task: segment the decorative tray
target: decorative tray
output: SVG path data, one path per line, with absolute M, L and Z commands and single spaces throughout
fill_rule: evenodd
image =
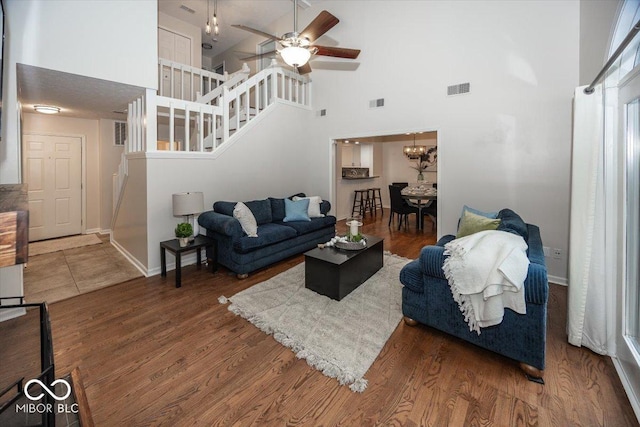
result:
M 354 251 L 362 250 L 366 248 L 367 247 L 366 243 L 364 246 L 361 242 L 343 242 L 339 241 L 334 244 L 336 248 L 345 250 Z

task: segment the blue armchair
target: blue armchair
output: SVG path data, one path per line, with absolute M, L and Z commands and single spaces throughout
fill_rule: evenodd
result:
M 406 265 L 400 273 L 400 280 L 404 287 L 402 293 L 402 306 L 405 323 L 411 326 L 421 323 L 435 328 L 471 343 L 520 362 L 520 367 L 531 381 L 543 383 L 543 373 L 545 365 L 545 353 L 548 288 L 547 273 L 539 227 L 522 222 L 527 231 L 525 239 L 528 245 L 527 255 L 530 261 L 525 285 L 526 315 L 519 314 L 506 308 L 502 323 L 482 329 L 481 334 L 471 331 L 451 293 L 450 287 L 442 269 L 445 260 L 444 249 L 445 244 L 454 239 L 452 235 L 443 236 L 435 246 L 427 246 L 422 249 L 419 258 Z

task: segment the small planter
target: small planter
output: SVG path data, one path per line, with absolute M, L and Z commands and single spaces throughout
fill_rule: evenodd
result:
M 178 239 L 180 240 L 179 241 L 180 247 L 184 247 L 188 246 L 189 242 L 189 238 L 187 237 L 182 237 Z

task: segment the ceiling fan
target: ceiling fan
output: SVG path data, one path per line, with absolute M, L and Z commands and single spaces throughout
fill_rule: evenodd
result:
M 267 38 L 278 42 L 282 47 L 282 49 L 269 52 L 244 58 L 244 60 L 250 60 L 278 53 L 287 64 L 295 68 L 301 74 L 305 74 L 310 72 L 311 68 L 308 62 L 312 55 L 318 55 L 343 58 L 356 59 L 360 53 L 360 49 L 354 49 L 324 46 L 313 44 L 315 40 L 324 34 L 338 23 L 340 20 L 325 10 L 320 13 L 305 29 L 300 32 L 297 31 L 297 23 L 298 13 L 297 0 L 294 0 L 294 31 L 285 34 L 281 37 L 277 37 L 271 34 L 249 27 L 242 25 L 232 25 L 232 26 Z

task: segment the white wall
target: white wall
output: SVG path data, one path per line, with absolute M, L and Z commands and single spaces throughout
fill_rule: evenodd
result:
M 201 29 L 195 26 L 175 18 L 162 12 L 158 12 L 158 26 L 166 29 L 191 39 L 191 58 L 192 64 L 187 64 L 197 68 L 202 68 Z
M 612 23 L 614 23 L 619 9 L 623 1 L 618 0 L 598 1 L 590 1 L 580 0 L 580 72 L 579 85 L 587 85 L 591 83 L 600 71 L 604 63 L 608 60 L 610 43 L 614 29 Z
M 111 225 L 113 204 L 113 174 L 118 172 L 124 147 L 115 145 L 114 136 L 114 120 L 101 119 L 99 122 L 100 136 L 100 231 L 105 232 L 111 229 Z
M 322 185 L 313 185 L 310 181 L 310 170 L 318 167 L 318 160 L 306 155 L 308 150 L 306 125 L 313 113 L 308 110 L 279 104 L 273 106 L 256 119 L 256 124 L 240 139 L 230 145 L 217 159 L 206 158 L 190 159 L 166 158 L 166 153 L 157 154 L 161 157 L 147 159 L 148 203 L 148 274 L 158 274 L 160 265 L 159 245 L 161 241 L 173 238 L 175 225 L 182 220 L 172 216 L 172 193 L 201 190 L 204 194 L 205 210 L 211 210 L 214 202 L 219 200 L 244 201 L 274 197 L 286 197 L 299 192 L 321 196 L 328 200 L 330 191 L 326 187 L 321 191 Z M 323 166 L 328 167 L 328 160 Z M 172 262 L 169 254 L 168 263 Z
M 490 209 L 512 208 L 528 222 L 540 225 L 544 245 L 568 250 L 570 144 L 571 140 L 571 97 L 578 80 L 579 11 L 577 2 L 554 1 L 424 2 L 351 2 L 327 1 L 321 5 L 342 20 L 329 34 L 343 46 L 362 48 L 359 68 L 353 72 L 314 70 L 314 109 L 327 108 L 327 117 L 315 116 L 308 124 L 309 157 L 320 159 L 330 158 L 330 140 L 351 135 L 398 134 L 407 129 L 433 129 L 438 131 L 440 233 L 451 233 L 455 231 L 460 210 L 464 204 Z M 311 169 L 310 180 L 325 189 L 332 176 L 325 167 Z M 471 94 L 447 98 L 446 86 L 463 82 L 471 82 Z M 549 275 L 567 278 L 567 258 L 559 261 L 548 259 Z M 385 97 L 385 108 L 368 109 L 369 100 Z M 314 6 L 304 12 L 303 23 L 319 11 Z M 380 17 L 395 17 L 384 21 L 384 31 L 380 31 Z
M 150 238 L 150 228 L 156 228 L 155 224 L 149 224 L 147 216 L 149 199 L 147 185 L 147 164 L 144 157 L 137 156 L 128 159 L 128 176 L 122 193 L 120 209 L 116 219 L 116 223 L 112 230 L 112 242 L 120 249 L 140 268 L 145 271 L 148 265 L 148 242 Z M 155 252 L 159 252 L 159 242 Z
M 28 133 L 62 135 L 77 136 L 85 136 L 86 153 L 84 153 L 86 160 L 85 170 L 86 178 L 86 201 L 84 201 L 86 208 L 86 219 L 85 230 L 96 232 L 100 229 L 101 196 L 100 139 L 99 124 L 98 120 L 82 119 L 47 115 L 35 113 L 25 113 L 23 121 L 23 132 Z

